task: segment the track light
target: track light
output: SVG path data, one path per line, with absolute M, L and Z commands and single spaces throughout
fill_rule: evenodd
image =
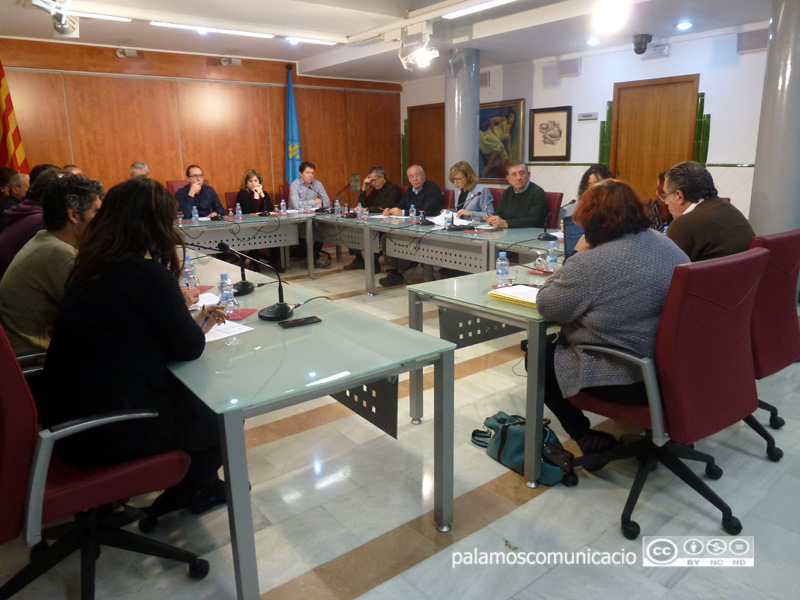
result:
M 120 58 L 131 58 L 138 57 L 138 53 L 137 50 L 130 48 L 117 48 L 115 52 L 116 56 Z
M 222 57 L 220 60 L 220 64 L 223 66 L 241 66 L 242 64 L 241 59 L 235 58 Z

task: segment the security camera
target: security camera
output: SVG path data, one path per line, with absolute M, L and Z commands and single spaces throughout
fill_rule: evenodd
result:
M 633 36 L 634 52 L 639 55 L 643 54 L 646 52 L 648 44 L 652 41 L 652 34 L 638 34 Z

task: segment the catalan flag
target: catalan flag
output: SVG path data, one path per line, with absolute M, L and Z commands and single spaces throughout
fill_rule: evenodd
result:
M 285 172 L 287 183 L 294 181 L 299 176 L 299 168 L 302 160 L 301 154 L 299 128 L 296 108 L 294 98 L 291 66 L 287 66 L 288 76 L 286 102 L 286 168 Z
M 0 59 L 0 115 L 2 115 L 2 129 L 0 139 L 0 167 L 10 167 L 22 173 L 28 173 L 29 169 L 14 111 L 6 76 Z

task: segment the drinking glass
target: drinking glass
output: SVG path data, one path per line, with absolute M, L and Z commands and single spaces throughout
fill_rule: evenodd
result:
M 179 227 L 182 227 L 183 223 L 183 213 L 180 211 L 178 211 L 177 214 L 177 223 Z
M 505 286 L 513 286 L 517 278 L 518 268 L 515 264 L 508 267 L 508 273 L 506 277 L 506 281 Z

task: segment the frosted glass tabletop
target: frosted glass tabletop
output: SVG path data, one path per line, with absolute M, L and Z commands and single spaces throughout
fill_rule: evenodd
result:
M 284 222 L 293 223 L 301 223 L 313 217 L 313 214 L 301 214 L 297 213 L 283 216 L 267 216 L 263 217 L 248 214 L 242 215 L 242 220 L 236 220 L 232 218 L 226 217 L 222 220 L 215 221 L 211 220 L 202 220 L 195 224 L 191 219 L 191 215 L 184 215 L 182 225 L 175 224 L 175 228 L 179 230 L 202 228 L 227 228 L 243 224 L 249 226 L 261 224 L 274 226 Z
M 322 322 L 284 330 L 277 323 L 260 320 L 255 313 L 237 322 L 254 329 L 239 335 L 208 343 L 201 358 L 194 361 L 172 363 L 169 369 L 216 413 L 279 401 L 312 391 L 317 386 L 341 379 L 342 389 L 346 389 L 348 380 L 358 380 L 389 367 L 412 363 L 419 359 L 453 349 L 453 344 L 324 299 L 316 299 L 296 309 L 291 319 L 317 315 Z M 201 282 L 207 285 L 215 284 L 220 272 L 228 272 L 234 282 L 239 281 L 239 269 L 215 259 L 203 256 L 195 261 Z M 239 299 L 242 308 L 262 309 L 278 301 L 277 283 L 270 283 Z M 308 300 L 310 295 L 284 284 L 285 301 L 294 304 Z M 265 276 L 247 271 L 247 278 L 257 283 L 274 281 Z
M 466 306 L 489 311 L 497 314 L 537 321 L 544 321 L 537 309 L 512 302 L 493 298 L 488 294 L 495 282 L 495 272 L 491 271 L 418 284 L 408 285 L 407 290 L 414 293 L 456 302 Z M 542 284 L 546 277 L 528 273 L 526 268 L 519 266 L 516 284 Z

